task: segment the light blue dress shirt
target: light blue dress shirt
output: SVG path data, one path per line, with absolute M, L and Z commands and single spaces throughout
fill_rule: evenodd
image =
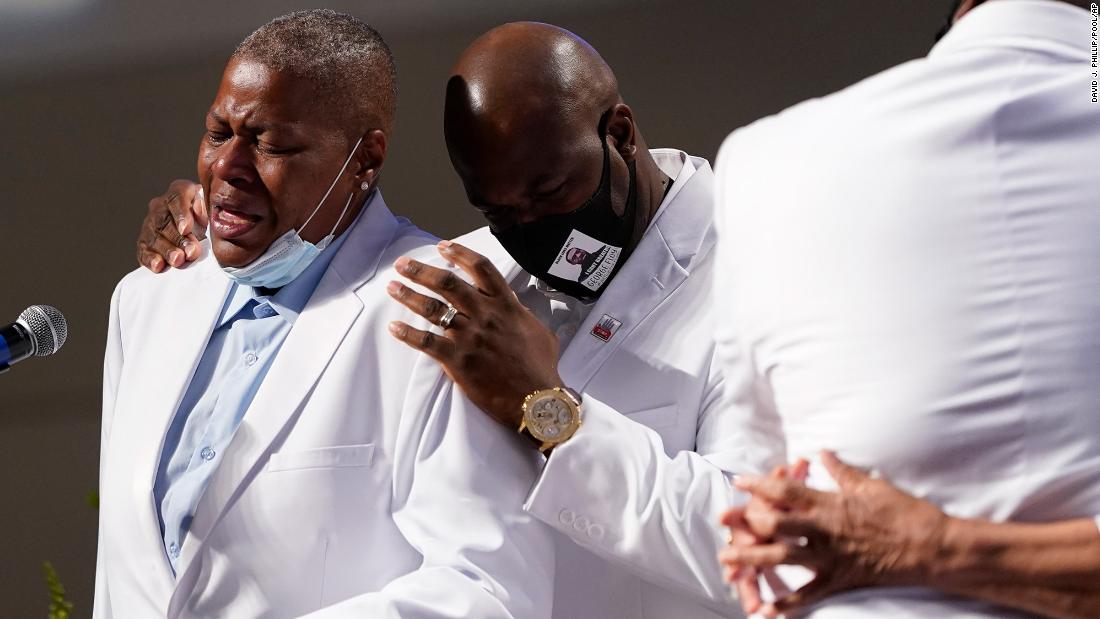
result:
M 174 571 L 197 504 L 283 343 L 334 257 L 364 212 L 365 206 L 351 227 L 327 247 L 302 274 L 271 296 L 264 296 L 259 289 L 237 284 L 232 287 L 194 375 L 165 437 L 154 487 L 154 492 L 165 550 Z

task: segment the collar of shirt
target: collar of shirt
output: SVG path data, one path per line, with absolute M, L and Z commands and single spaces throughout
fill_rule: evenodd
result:
M 683 187 L 686 182 L 697 170 L 688 153 L 674 149 L 651 149 L 650 152 L 659 169 L 668 177 L 672 183 L 644 233 L 643 238 L 653 229 L 654 224 Z M 528 283 L 528 290 L 533 289 L 550 299 L 563 302 L 571 307 L 575 304 L 588 309 L 596 302 L 584 303 L 554 289 L 532 274 Z
M 1002 0 L 994 2 L 987 2 L 975 8 L 956 23 L 941 41 L 932 48 L 929 57 L 938 57 L 964 50 L 1000 47 L 1039 51 L 1082 60 L 1089 56 L 1084 42 L 1088 40 L 1091 23 L 1088 11 L 1065 2 L 1046 0 Z
M 334 257 L 340 249 L 352 230 L 357 226 L 369 204 L 362 208 L 346 231 L 334 239 L 299 276 L 281 288 L 273 295 L 264 295 L 256 288 L 234 283 L 224 305 L 215 329 L 219 329 L 230 323 L 249 307 L 251 301 L 256 301 L 256 307 L 251 308 L 256 319 L 273 315 L 258 308 L 267 305 L 278 315 L 293 325 L 309 300 Z

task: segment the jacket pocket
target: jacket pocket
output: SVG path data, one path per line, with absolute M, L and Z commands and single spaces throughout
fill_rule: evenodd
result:
M 336 468 L 369 467 L 373 463 L 374 448 L 372 444 L 327 447 L 307 450 L 286 452 L 277 452 L 271 455 L 265 469 L 268 472 L 323 468 Z

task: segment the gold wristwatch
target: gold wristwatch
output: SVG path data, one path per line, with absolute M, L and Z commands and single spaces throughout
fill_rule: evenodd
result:
M 567 387 L 555 387 L 534 392 L 526 397 L 522 405 L 523 416 L 519 429 L 519 433 L 525 433 L 542 443 L 538 450 L 544 452 L 568 440 L 581 425 L 581 395 Z

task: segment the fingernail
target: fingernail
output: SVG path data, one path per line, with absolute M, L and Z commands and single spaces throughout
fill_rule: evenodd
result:
M 406 257 L 401 257 L 394 263 L 395 269 L 402 273 L 409 273 L 411 260 Z
M 454 250 L 452 246 L 453 245 L 452 241 L 448 240 L 441 240 L 437 245 L 438 249 L 442 252 L 448 254 L 453 252 Z
M 172 266 L 179 266 L 183 261 L 184 256 L 182 252 L 178 250 L 172 250 L 169 254 L 168 260 Z
M 404 327 L 400 322 L 393 322 L 389 323 L 388 327 L 390 332 L 394 335 L 399 337 L 403 336 L 405 331 Z
M 155 272 L 159 272 L 163 267 L 163 263 L 162 259 L 158 257 L 154 257 L 154 258 L 150 260 L 150 265 L 151 269 Z
M 401 290 L 402 286 L 401 284 L 395 281 L 390 281 L 387 286 L 387 292 L 392 295 L 396 296 Z
M 181 217 L 177 222 L 177 226 L 178 230 L 181 235 L 185 235 L 189 233 L 189 231 L 187 228 L 187 220 Z

